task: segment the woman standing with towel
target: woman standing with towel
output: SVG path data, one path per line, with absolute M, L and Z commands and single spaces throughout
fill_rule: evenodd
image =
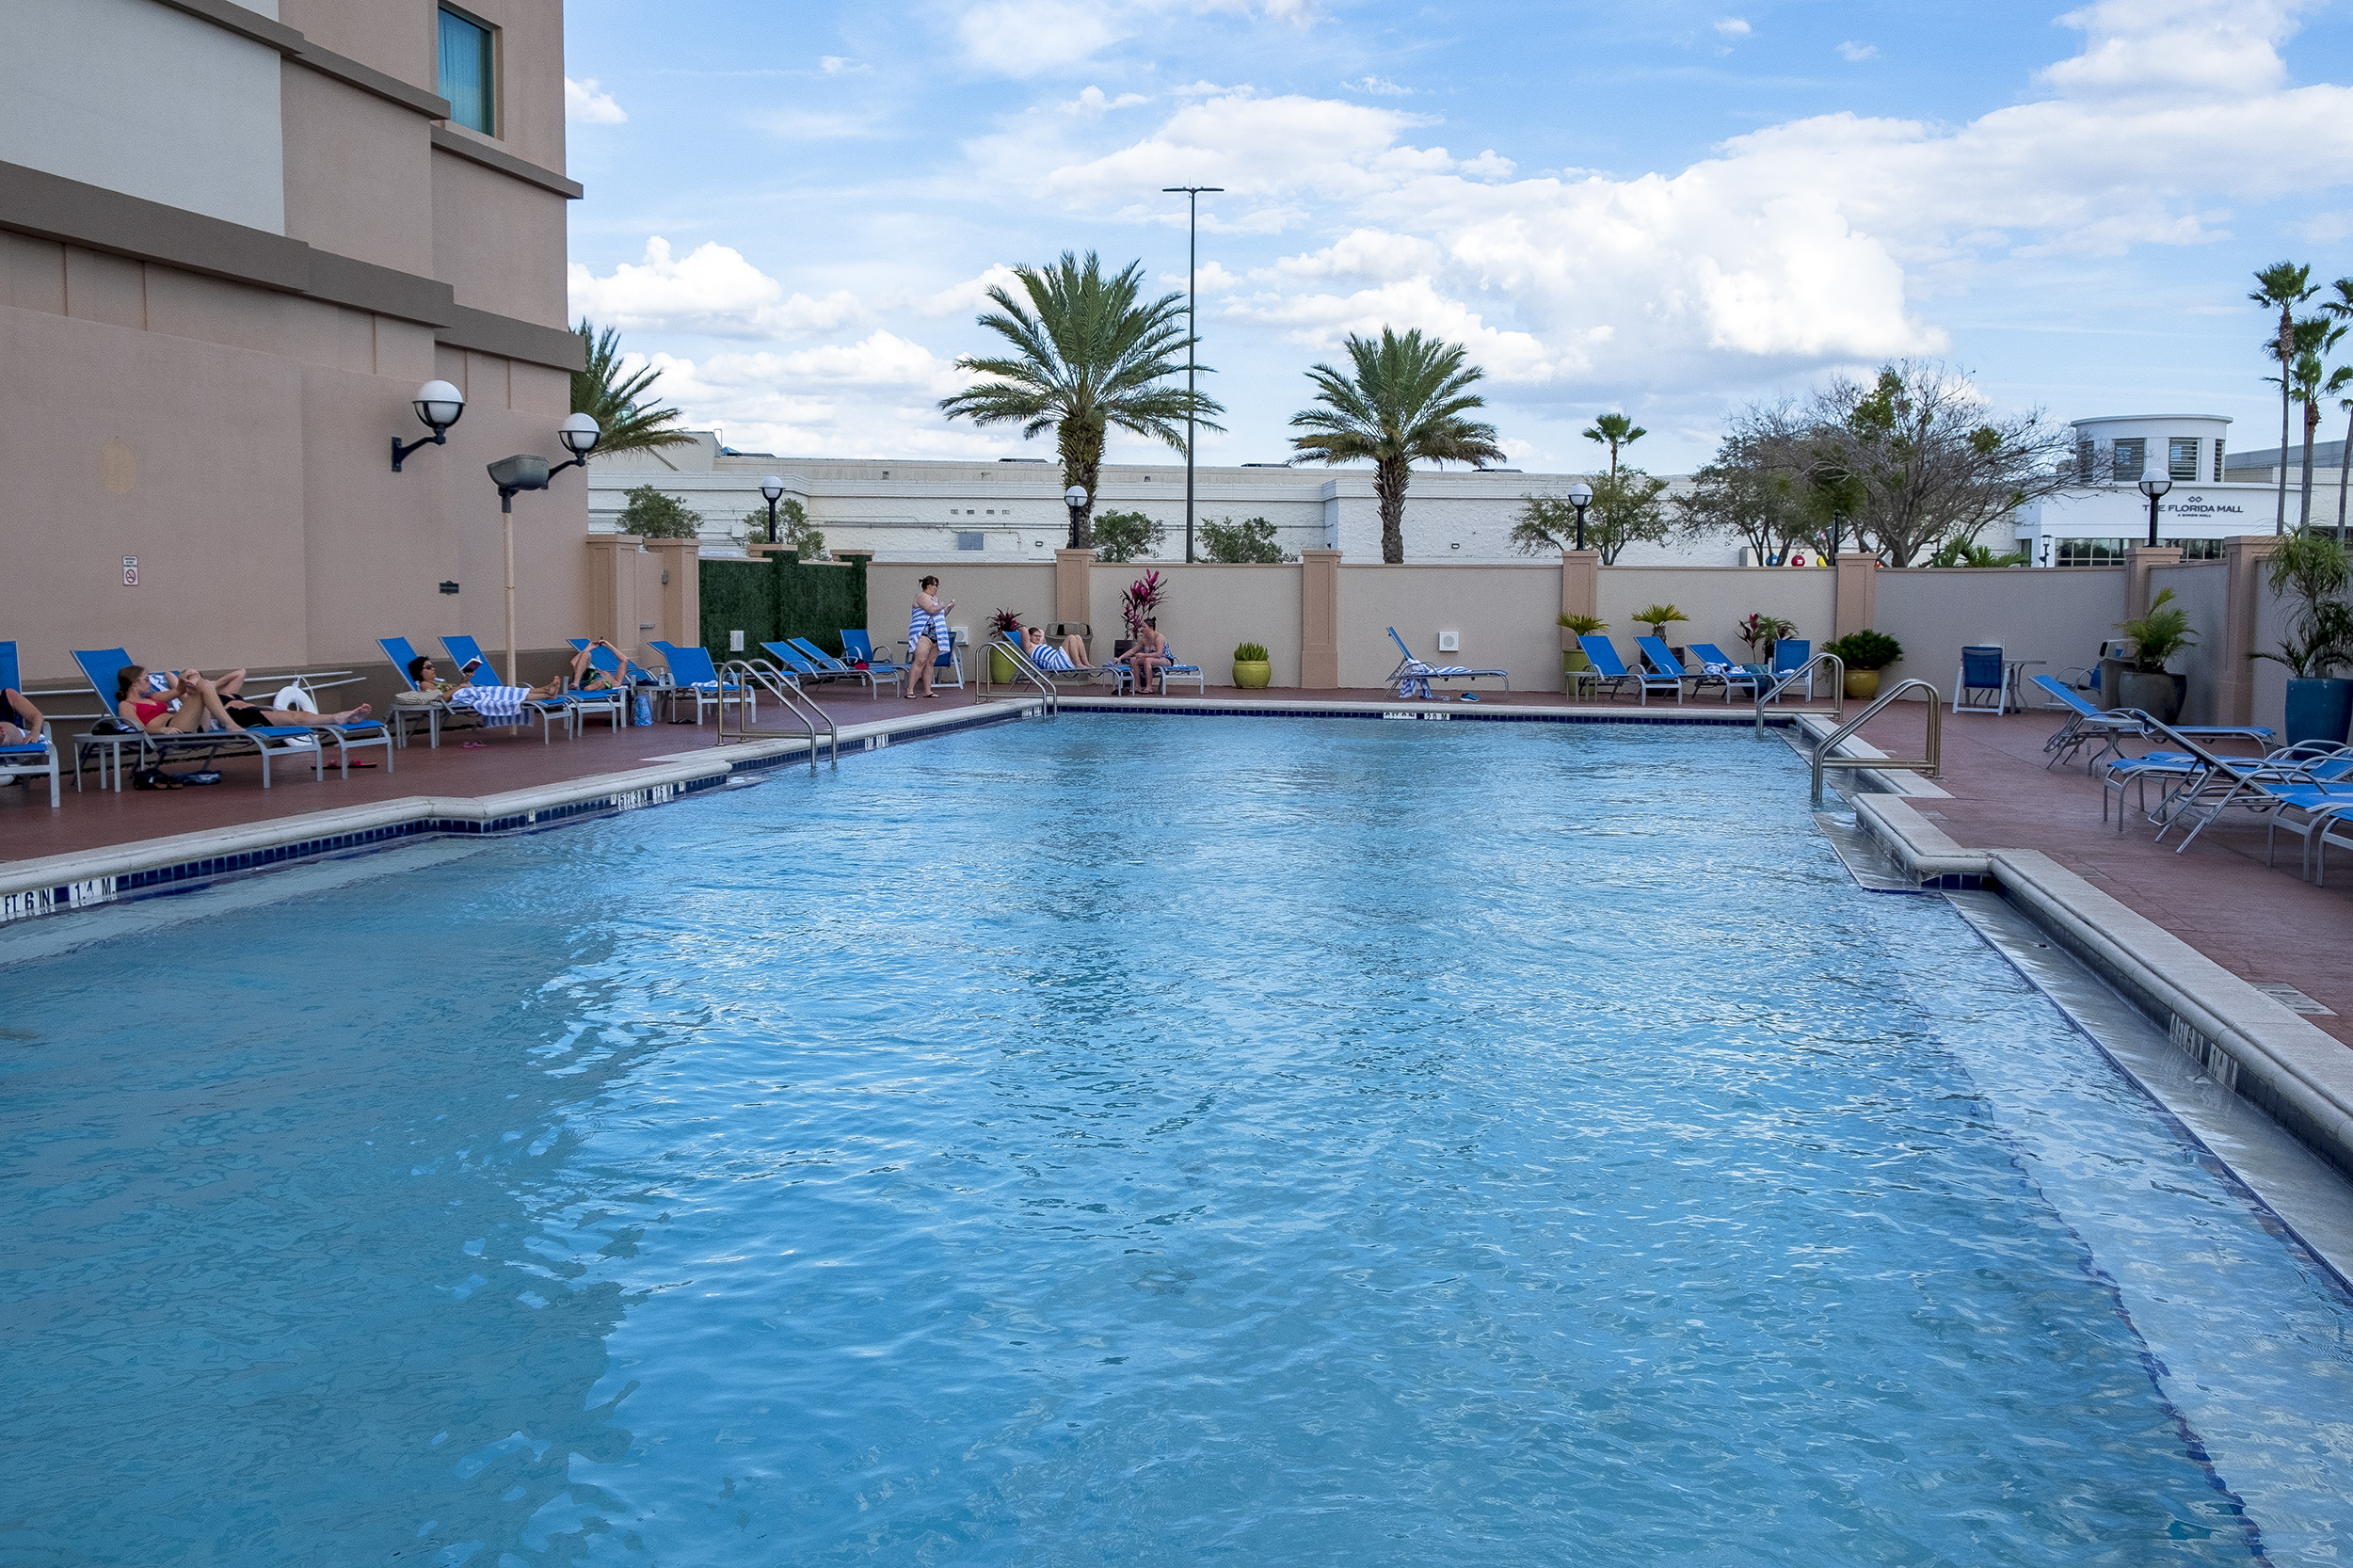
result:
M 936 661 L 951 646 L 952 635 L 947 623 L 947 612 L 954 607 L 954 600 L 940 600 L 937 594 L 939 581 L 935 575 L 921 578 L 912 610 L 907 639 L 910 651 L 911 672 L 907 700 L 920 696 L 936 699 L 937 694 L 931 689 Z

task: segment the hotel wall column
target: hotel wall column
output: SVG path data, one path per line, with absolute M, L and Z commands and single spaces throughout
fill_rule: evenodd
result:
M 2179 547 L 2133 545 L 2127 547 L 2124 613 L 2122 618 L 2132 619 L 2146 616 L 2152 596 L 2152 572 L 2157 568 L 2178 565 L 2183 554 Z
M 1091 623 L 1090 596 L 1091 571 L 1096 558 L 1092 550 L 1063 548 L 1055 550 L 1054 621 L 1069 624 Z M 1088 651 L 1099 661 L 1109 657 L 1109 641 L 1098 650 L 1091 643 Z M 1096 628 L 1098 640 L 1113 635 L 1110 631 Z
M 2227 566 L 2225 623 L 2222 632 L 2220 689 L 2217 696 L 2216 724 L 2243 725 L 2254 723 L 2256 664 L 2250 655 L 2257 649 L 2262 612 L 2265 601 L 2268 558 L 2282 541 L 2279 536 L 2238 536 L 2224 540 L 2224 556 Z
M 642 663 L 638 643 L 640 622 L 636 602 L 637 559 L 641 540 L 633 535 L 597 535 L 586 537 L 588 635 L 607 639 L 631 659 Z
M 1601 553 L 1596 550 L 1561 552 L 1562 568 L 1561 608 L 1562 614 L 1593 617 L 1598 616 L 1598 574 Z
M 1301 685 L 1310 689 L 1336 689 L 1339 683 L 1337 569 L 1342 556 L 1338 550 L 1310 549 L 1301 551 Z
M 1875 556 L 1863 552 L 1841 552 L 1835 564 L 1834 634 L 1841 638 L 1854 632 L 1872 628 L 1876 611 L 1876 591 L 1879 564 Z
M 693 538 L 659 538 L 646 540 L 647 550 L 660 560 L 663 576 L 659 593 L 658 620 L 661 639 L 684 648 L 701 645 L 699 593 L 699 541 Z M 713 649 L 714 661 L 724 662 L 728 650 Z

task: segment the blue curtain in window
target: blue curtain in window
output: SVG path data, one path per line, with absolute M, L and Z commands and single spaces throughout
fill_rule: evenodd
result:
M 491 38 L 488 29 L 445 8 L 439 14 L 439 92 L 452 104 L 452 120 L 488 135 L 495 135 L 491 84 Z

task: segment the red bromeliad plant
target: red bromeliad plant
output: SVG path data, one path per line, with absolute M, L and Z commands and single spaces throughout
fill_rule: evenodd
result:
M 1128 634 L 1131 640 L 1138 637 L 1144 622 L 1156 616 L 1167 586 L 1160 573 L 1151 569 L 1132 584 L 1123 594 L 1122 610 Z
M 1749 647 L 1753 658 L 1759 644 L 1764 644 L 1769 655 L 1772 645 L 1782 638 L 1792 636 L 1796 629 L 1794 624 L 1785 619 L 1761 613 L 1753 613 L 1736 625 L 1736 634 Z
M 991 629 L 998 636 L 1017 646 L 1022 642 L 1024 624 L 1022 616 L 1016 612 L 1000 608 L 992 613 L 990 619 Z

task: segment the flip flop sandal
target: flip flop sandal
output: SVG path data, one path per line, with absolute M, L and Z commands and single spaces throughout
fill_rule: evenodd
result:
M 486 743 L 468 741 L 461 744 L 461 749 L 486 749 Z

